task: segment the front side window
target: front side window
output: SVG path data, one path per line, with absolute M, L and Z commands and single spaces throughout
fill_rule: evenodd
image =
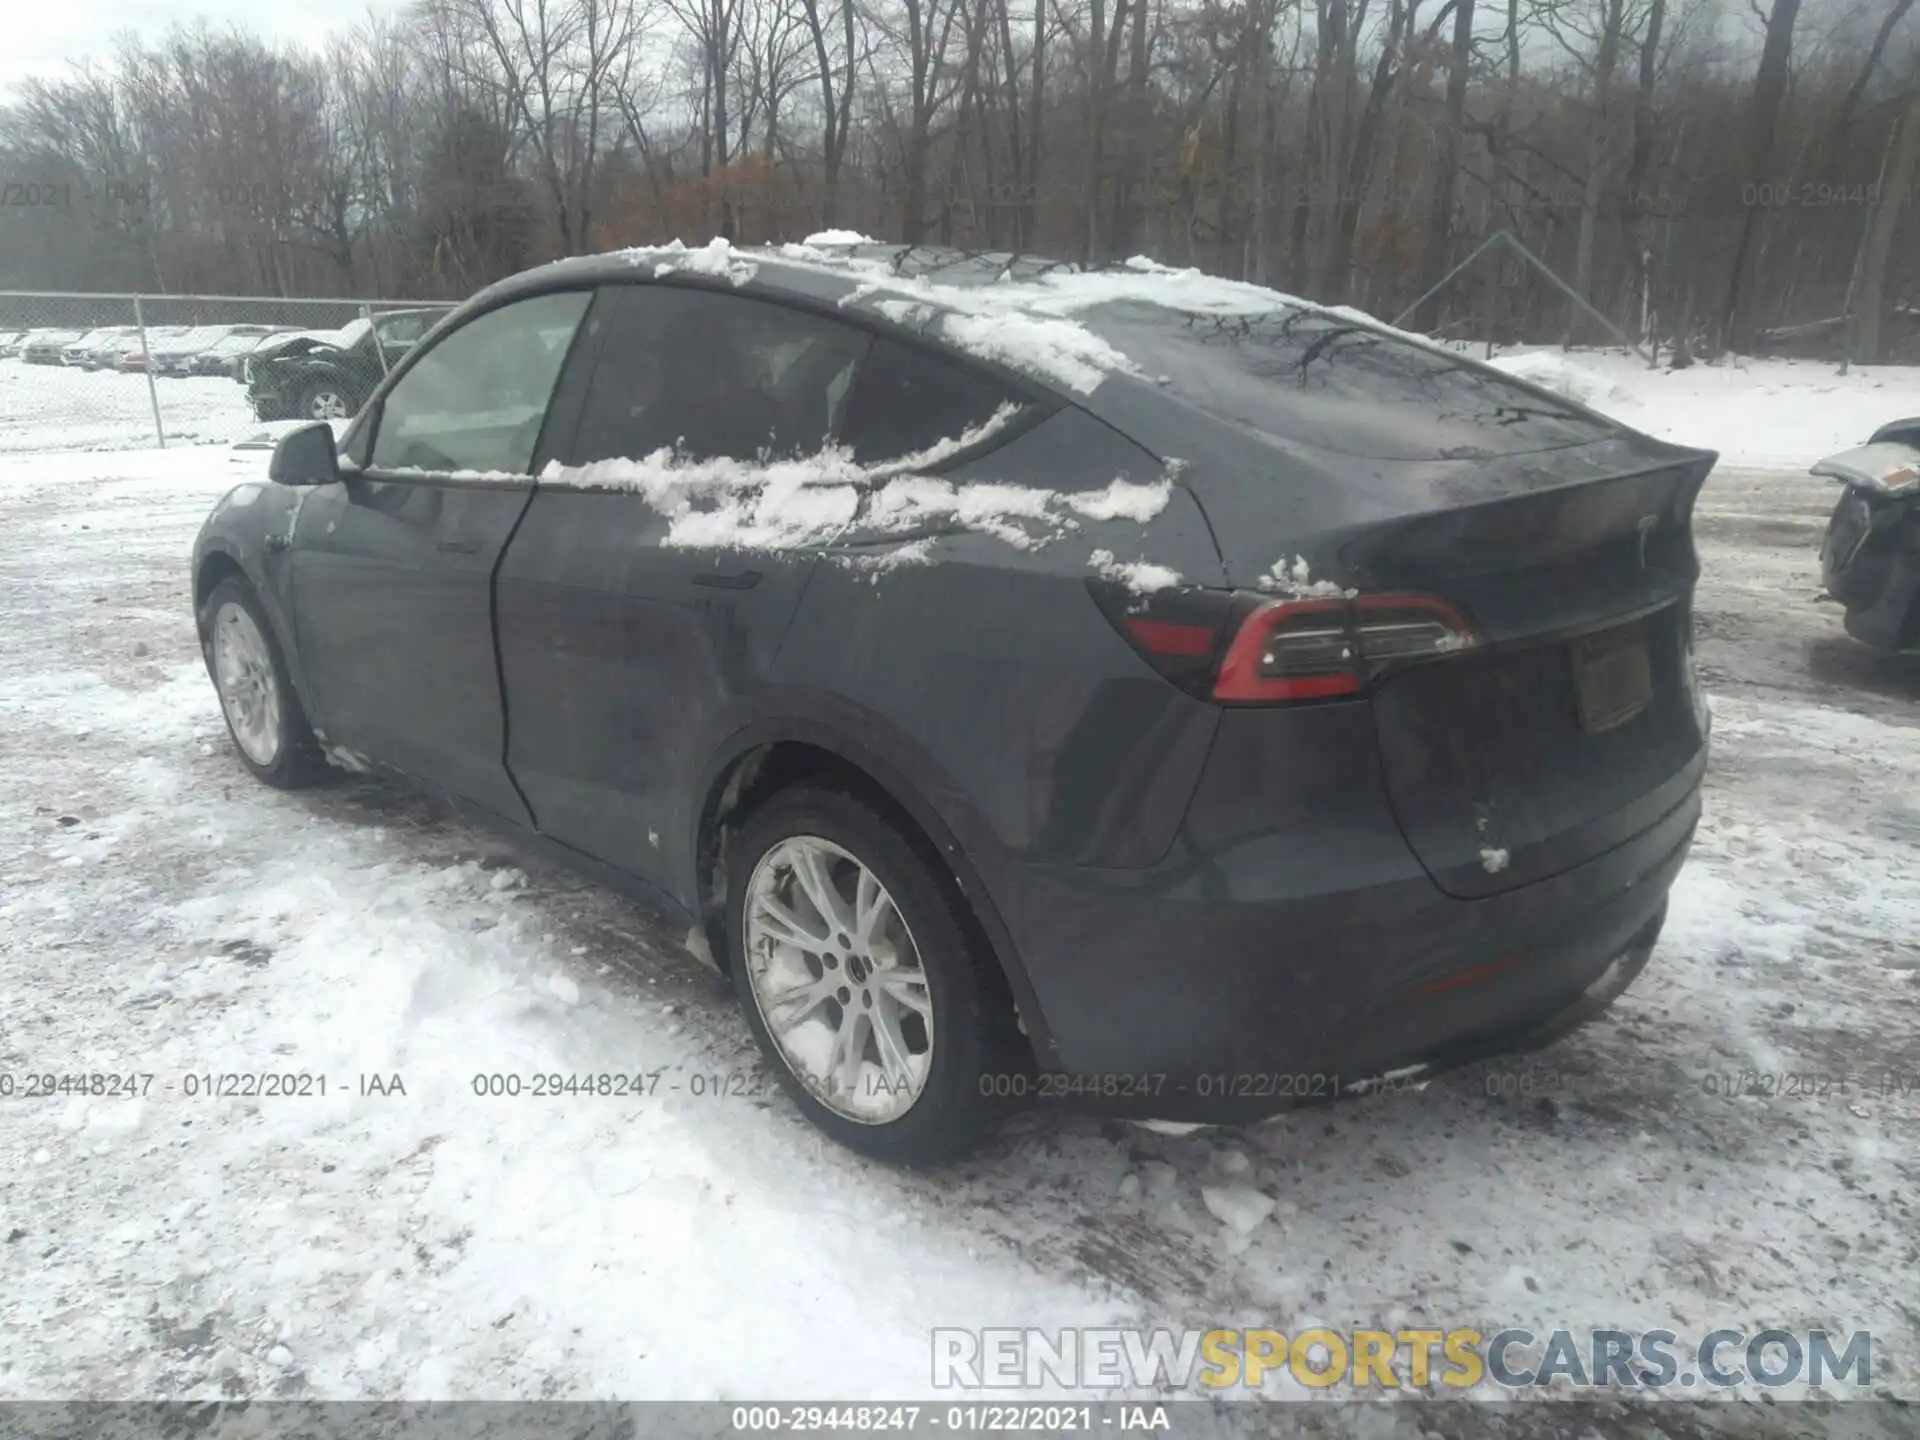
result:
M 636 285 L 612 288 L 616 319 L 597 361 L 579 431 L 568 458 L 578 464 L 614 458 L 638 459 L 669 448 L 684 460 L 783 458 L 816 453 L 837 439 L 857 368 L 870 342 L 868 332 L 810 313 L 749 297 L 688 288 Z
M 445 336 L 399 379 L 383 403 L 372 455 L 373 469 L 528 473 L 550 400 L 574 334 L 591 298 L 588 291 L 565 291 L 533 297 L 487 312 Z

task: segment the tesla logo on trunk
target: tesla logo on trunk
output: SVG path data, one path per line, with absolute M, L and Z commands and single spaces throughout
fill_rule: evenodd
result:
M 1650 539 L 1659 523 L 1658 515 L 1653 514 L 1641 516 L 1638 522 L 1638 551 L 1640 567 L 1644 570 L 1648 567 L 1648 548 Z

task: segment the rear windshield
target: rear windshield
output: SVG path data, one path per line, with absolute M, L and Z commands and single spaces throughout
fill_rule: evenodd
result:
M 1608 427 L 1464 359 L 1324 312 L 1303 309 L 1249 316 L 1200 315 L 1130 301 L 1096 306 L 1079 317 L 1173 394 L 1210 415 L 1278 439 L 1352 457 L 1413 460 L 1518 454 L 1591 442 L 1614 432 Z

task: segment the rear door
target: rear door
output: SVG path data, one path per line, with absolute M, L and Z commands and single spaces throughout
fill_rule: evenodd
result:
M 481 314 L 440 339 L 406 371 L 382 400 L 366 469 L 304 494 L 291 542 L 296 634 L 327 739 L 524 824 L 529 817 L 503 766 L 504 725 L 491 615 L 492 572 L 533 491 L 532 468 L 544 458 L 542 434 L 554 388 L 592 294 L 575 290 L 527 298 Z
M 728 291 L 636 283 L 603 290 L 607 315 L 577 432 L 555 448 L 566 470 L 545 474 L 501 568 L 498 589 L 501 657 L 510 719 L 508 763 L 544 834 L 672 890 L 677 842 L 692 834 L 691 783 L 719 738 L 754 711 L 822 540 L 836 532 L 836 505 L 852 515 L 854 490 L 801 483 L 822 470 L 821 451 L 838 438 L 854 378 L 873 337 L 835 318 Z

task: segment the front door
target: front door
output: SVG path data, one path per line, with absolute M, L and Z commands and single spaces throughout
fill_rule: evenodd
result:
M 291 538 L 295 629 L 317 712 L 313 719 L 328 741 L 525 824 L 530 818 L 503 765 L 504 723 L 492 618 L 492 572 L 528 503 L 554 388 L 591 297 L 588 291 L 565 291 L 531 297 L 483 313 L 447 334 L 405 368 L 379 406 L 369 462 L 363 471 L 306 494 Z

